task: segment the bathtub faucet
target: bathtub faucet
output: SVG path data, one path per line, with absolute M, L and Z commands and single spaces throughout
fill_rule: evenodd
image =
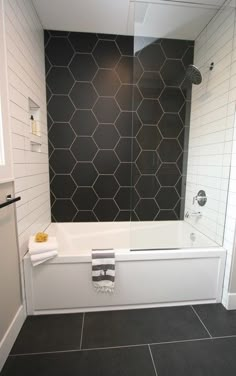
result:
M 202 215 L 202 213 L 200 212 L 189 212 L 187 211 L 185 215 L 186 218 L 193 217 L 201 217 Z

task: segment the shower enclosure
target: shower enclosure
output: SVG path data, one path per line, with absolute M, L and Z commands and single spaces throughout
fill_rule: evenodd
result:
M 189 243 L 183 235 L 179 233 L 180 242 L 173 242 L 171 234 L 165 248 L 181 247 L 199 247 L 197 240 L 200 233 L 206 246 L 223 245 L 225 220 L 227 205 L 235 111 L 235 106 L 230 99 L 231 75 L 231 66 L 234 60 L 234 33 L 232 25 L 235 21 L 235 12 L 234 3 L 228 1 L 223 5 L 213 1 L 206 4 L 195 1 L 187 2 L 176 1 L 170 2 L 160 1 L 152 2 L 132 2 L 131 13 L 134 20 L 133 94 L 132 161 L 132 175 L 130 192 L 131 202 L 131 248 L 138 248 L 139 226 L 136 221 L 143 221 L 143 228 L 147 229 L 151 221 L 157 222 L 165 229 L 170 221 L 184 225 L 184 233 L 188 233 Z M 160 249 L 157 236 L 156 243 L 150 247 Z

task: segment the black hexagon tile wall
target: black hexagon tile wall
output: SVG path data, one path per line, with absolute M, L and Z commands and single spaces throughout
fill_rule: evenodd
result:
M 193 63 L 193 42 L 189 41 L 162 39 L 157 40 L 142 38 L 143 49 L 134 54 L 132 37 L 98 34 L 45 31 L 46 69 L 51 193 L 52 221 L 105 221 L 138 220 L 171 220 L 182 218 L 181 206 L 185 192 L 186 164 L 190 113 L 191 87 L 185 79 L 185 70 L 187 65 Z

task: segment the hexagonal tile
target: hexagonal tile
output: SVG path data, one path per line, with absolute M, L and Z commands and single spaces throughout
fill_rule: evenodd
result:
M 123 111 L 129 111 L 136 110 L 139 105 L 141 102 L 142 98 L 140 93 L 138 89 L 135 85 L 126 85 L 126 84 L 121 86 L 117 94 L 116 95 L 116 99 L 120 107 Z
M 97 63 L 100 68 L 114 68 L 117 63 L 118 62 L 120 57 L 120 53 L 117 47 L 115 42 L 110 40 L 99 40 L 93 52 L 93 55 Z
M 113 221 L 118 213 L 120 211 L 119 210 L 114 200 L 110 199 L 100 199 L 96 205 L 94 209 L 94 212 L 99 221 Z
M 139 155 L 141 151 L 141 149 L 136 139 L 137 138 L 133 138 L 132 151 L 132 155 L 131 159 L 134 161 L 136 160 Z
M 148 175 L 144 176 L 141 176 L 136 185 L 137 186 L 135 186 L 138 193 L 141 198 L 154 198 L 156 195 L 160 187 L 160 185 L 154 175 Z
M 157 177 L 162 187 L 163 186 L 174 186 L 177 182 L 181 175 L 180 171 L 179 170 L 176 165 L 177 164 L 163 163 L 157 173 Z
M 133 57 L 129 56 L 122 56 L 117 66 L 116 67 L 116 71 L 122 83 L 131 84 L 133 83 Z
M 54 150 L 54 148 L 49 139 L 48 142 L 48 155 L 51 156 Z
M 191 101 L 192 95 L 192 85 L 191 81 L 187 78 L 185 78 L 181 85 L 181 89 L 184 96 L 187 101 Z
M 54 150 L 50 158 L 50 165 L 56 174 L 69 174 L 75 166 L 76 162 L 73 156 L 69 150 Z
M 96 103 L 93 109 L 93 111 L 96 117 L 100 123 L 113 123 L 116 119 L 119 113 L 119 109 L 117 104 L 115 100 L 112 98 L 100 97 Z
M 133 94 L 133 111 L 136 111 L 137 109 L 140 105 L 143 99 L 138 87 L 139 86 L 134 85 Z
M 77 108 L 84 109 L 91 109 L 96 101 L 97 97 L 97 95 L 91 83 L 77 82 L 76 82 L 70 93 L 70 97 L 72 101 Z
M 157 99 L 160 95 L 164 87 L 164 85 L 161 77 L 159 73 L 157 72 L 144 72 L 138 84 L 138 86 L 144 98 L 152 98 Z
M 132 85 L 122 85 L 116 95 L 116 99 L 120 107 L 123 111 L 132 111 L 133 109 L 133 94 L 134 86 Z
M 138 109 L 138 114 L 144 125 L 145 124 L 157 124 L 157 123 L 160 119 L 163 113 L 163 112 L 158 101 L 157 100 L 149 99 L 144 99 Z
M 171 220 L 177 220 L 178 218 L 174 211 L 175 210 L 160 210 L 160 211 L 156 219 L 156 220 L 160 221 Z
M 133 125 L 132 129 L 133 133 L 133 137 L 136 137 L 137 135 L 137 134 L 141 128 L 142 126 L 142 124 L 139 117 L 136 112 L 133 112 Z
M 115 197 L 115 200 L 119 208 L 119 209 L 123 210 L 127 210 L 131 209 L 131 187 L 121 187 L 117 193 Z
M 185 129 L 183 128 L 178 137 L 178 141 L 182 149 L 184 149 L 185 135 Z
M 112 198 L 116 193 L 119 187 L 118 183 L 117 182 L 113 175 L 100 175 L 96 181 L 94 185 L 94 189 L 97 194 L 99 198 Z
M 84 54 L 76 54 L 73 58 L 69 66 L 69 68 L 73 75 L 76 81 L 91 81 L 95 75 L 98 68 L 92 55 L 83 53 Z
M 48 105 L 48 111 L 50 115 L 54 122 L 60 121 L 61 122 L 68 122 L 71 118 L 73 114 L 75 109 L 69 97 L 67 96 L 61 95 L 59 96 L 53 95 Z
M 92 186 L 96 179 L 98 175 L 98 173 L 92 163 L 84 162 L 78 162 L 72 172 L 72 176 L 78 186 L 86 186 L 88 187 Z
M 46 55 L 45 58 L 45 69 L 46 77 L 49 72 L 52 66 L 48 58 L 47 57 Z
M 72 87 L 74 82 L 73 78 L 69 70 L 65 67 L 52 67 L 47 77 L 47 85 L 49 85 L 50 89 L 53 94 L 68 94 Z
M 99 69 L 93 81 L 93 83 L 99 95 L 104 96 L 114 96 L 120 86 L 120 81 L 115 71 L 110 69 Z
M 175 189 L 171 187 L 163 187 L 165 188 L 161 188 L 157 194 L 156 199 L 157 202 L 161 210 L 162 209 L 173 209 L 177 203 L 179 199 L 178 195 Z
M 73 222 L 97 222 L 98 220 L 93 212 L 94 211 L 88 211 L 84 210 L 82 211 L 78 211 L 78 212 L 75 217 L 74 216 Z
M 184 154 L 186 153 L 182 152 L 181 152 L 176 162 L 177 165 L 180 171 L 183 171 L 183 165 L 184 161 L 186 164 L 187 159 L 187 155 L 185 155 L 185 161 L 184 158 Z
M 48 135 L 51 143 L 53 144 L 54 148 L 69 148 L 74 140 L 75 139 L 75 135 L 69 123 L 53 123 L 53 124 L 49 131 Z
M 117 36 L 113 34 L 98 33 L 97 35 L 98 39 L 105 40 L 115 40 Z
M 165 88 L 161 95 L 159 99 L 162 106 L 165 112 L 178 112 L 181 108 L 185 101 L 185 100 L 181 91 L 179 88 L 170 87 L 166 87 L 168 88 Z
M 193 64 L 194 48 L 192 47 L 188 47 L 188 48 L 184 54 L 182 58 L 182 61 L 185 67 L 186 69 L 188 65 Z
M 55 36 L 57 37 L 61 36 L 66 37 L 68 36 L 69 32 L 63 31 L 54 30 L 50 30 L 50 32 L 49 32 L 51 36 Z
M 180 172 L 180 177 L 176 184 L 175 183 L 175 188 L 179 196 L 179 197 L 183 197 L 185 195 L 186 179 L 186 175 L 182 176 Z
M 164 162 L 176 162 L 176 161 L 181 153 L 182 151 L 178 142 L 174 139 L 165 139 L 163 140 L 162 140 L 160 145 L 158 148 L 159 155 L 163 163 Z
M 71 32 L 69 36 L 69 39 L 75 50 L 74 51 L 87 53 L 92 52 L 93 49 L 98 40 L 96 34 L 92 33 L 85 33 Z
M 120 112 L 119 116 L 117 119 L 115 124 L 118 131 L 121 136 L 127 137 L 131 137 L 132 135 L 132 131 L 133 113 L 131 112 Z
M 136 162 L 138 168 L 142 175 L 143 174 L 155 174 L 161 163 L 159 158 L 157 152 L 153 151 L 142 151 L 139 156 Z
M 115 219 L 116 223 L 118 221 L 122 222 L 126 221 L 130 221 L 131 219 L 131 211 L 129 210 L 121 210 L 118 214 Z
M 55 37 L 50 39 L 46 47 L 45 51 L 46 55 L 51 63 L 52 65 L 59 66 L 67 66 L 69 63 L 74 53 L 73 49 L 66 37 Z
M 132 182 L 132 163 L 127 163 L 127 162 L 125 163 L 121 163 L 115 173 L 115 176 L 121 186 L 131 186 Z
M 47 114 L 47 128 L 49 131 L 53 123 L 53 121 L 49 114 L 49 111 Z
M 135 212 L 140 220 L 147 221 L 154 220 L 157 215 L 159 212 L 159 208 L 156 203 L 154 199 L 141 199 L 138 203 L 135 209 Z
M 73 144 L 71 148 L 71 150 L 77 161 L 85 161 L 87 162 L 92 161 L 98 149 L 96 145 L 91 137 L 77 137 Z
M 137 83 L 142 75 L 143 71 L 143 69 L 140 63 L 138 58 L 137 57 L 133 57 L 133 83 Z
M 50 187 L 53 193 L 56 198 L 70 198 L 73 194 L 76 188 L 76 186 L 73 180 L 70 175 L 56 175 L 52 181 L 50 185 Z
M 121 162 L 131 162 L 132 158 L 132 139 L 130 138 L 120 138 L 120 139 L 115 149 L 115 151 L 119 158 Z
M 114 151 L 110 150 L 99 150 L 93 162 L 96 168 L 99 172 L 101 174 L 113 174 L 119 164 L 119 161 Z
M 180 199 L 177 203 L 174 209 L 175 214 L 176 214 L 177 219 L 182 219 L 183 221 L 184 217 L 184 209 L 185 201 L 184 199 Z
M 116 129 L 113 124 L 99 124 L 99 125 L 95 132 L 93 136 L 93 138 L 100 149 L 113 149 L 117 143 L 119 139 L 119 135 Z
M 46 102 L 47 104 L 50 100 L 52 96 L 52 93 L 48 85 L 46 85 Z
M 140 53 L 139 52 L 138 57 L 144 69 L 144 70 L 151 71 L 159 71 L 165 60 L 165 57 L 162 50 L 160 45 L 158 44 L 150 44 L 142 49 Z
M 71 222 L 73 219 L 75 215 L 77 210 L 71 199 L 59 199 L 55 201 L 52 207 L 52 215 L 56 222 Z
M 121 53 L 123 55 L 133 56 L 134 44 L 134 40 L 133 36 L 129 36 L 125 35 L 126 36 L 120 35 L 118 35 L 116 39 L 116 42 Z
M 162 138 L 158 129 L 157 126 L 143 126 L 140 130 L 137 136 L 137 139 L 142 149 L 151 150 L 155 150 L 159 144 L 161 142 Z
M 165 113 L 161 119 L 158 125 L 160 131 L 163 137 L 170 138 L 176 138 L 184 127 L 182 122 L 178 114 L 169 114 Z
M 95 130 L 98 123 L 92 111 L 90 110 L 77 110 L 73 116 L 70 122 L 71 125 L 75 132 L 78 136 L 89 136 L 93 134 Z
M 141 175 L 140 172 L 137 167 L 136 164 L 133 163 L 132 166 L 131 182 L 131 185 L 134 186 L 138 181 Z
M 97 201 L 97 196 L 92 188 L 88 187 L 78 187 L 72 198 L 73 202 L 76 206 L 78 210 L 92 210 Z
M 188 47 L 188 42 L 184 40 L 170 39 L 162 39 L 161 44 L 165 54 L 167 58 L 181 59 L 185 52 Z
M 51 36 L 51 35 L 48 30 L 44 30 L 44 45 L 46 46 Z
M 161 70 L 161 75 L 163 79 L 165 84 L 168 86 L 179 86 L 183 81 L 185 77 L 185 69 L 181 61 L 179 60 L 166 60 Z

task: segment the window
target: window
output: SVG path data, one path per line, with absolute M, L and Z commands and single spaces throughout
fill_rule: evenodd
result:
M 8 100 L 7 77 L 6 54 L 5 26 L 4 23 L 4 6 L 3 8 L 4 1 L 0 0 L 0 63 L 1 61 L 0 68 L 0 183 L 12 179 L 11 157 L 10 138 L 9 124 L 8 111 Z

